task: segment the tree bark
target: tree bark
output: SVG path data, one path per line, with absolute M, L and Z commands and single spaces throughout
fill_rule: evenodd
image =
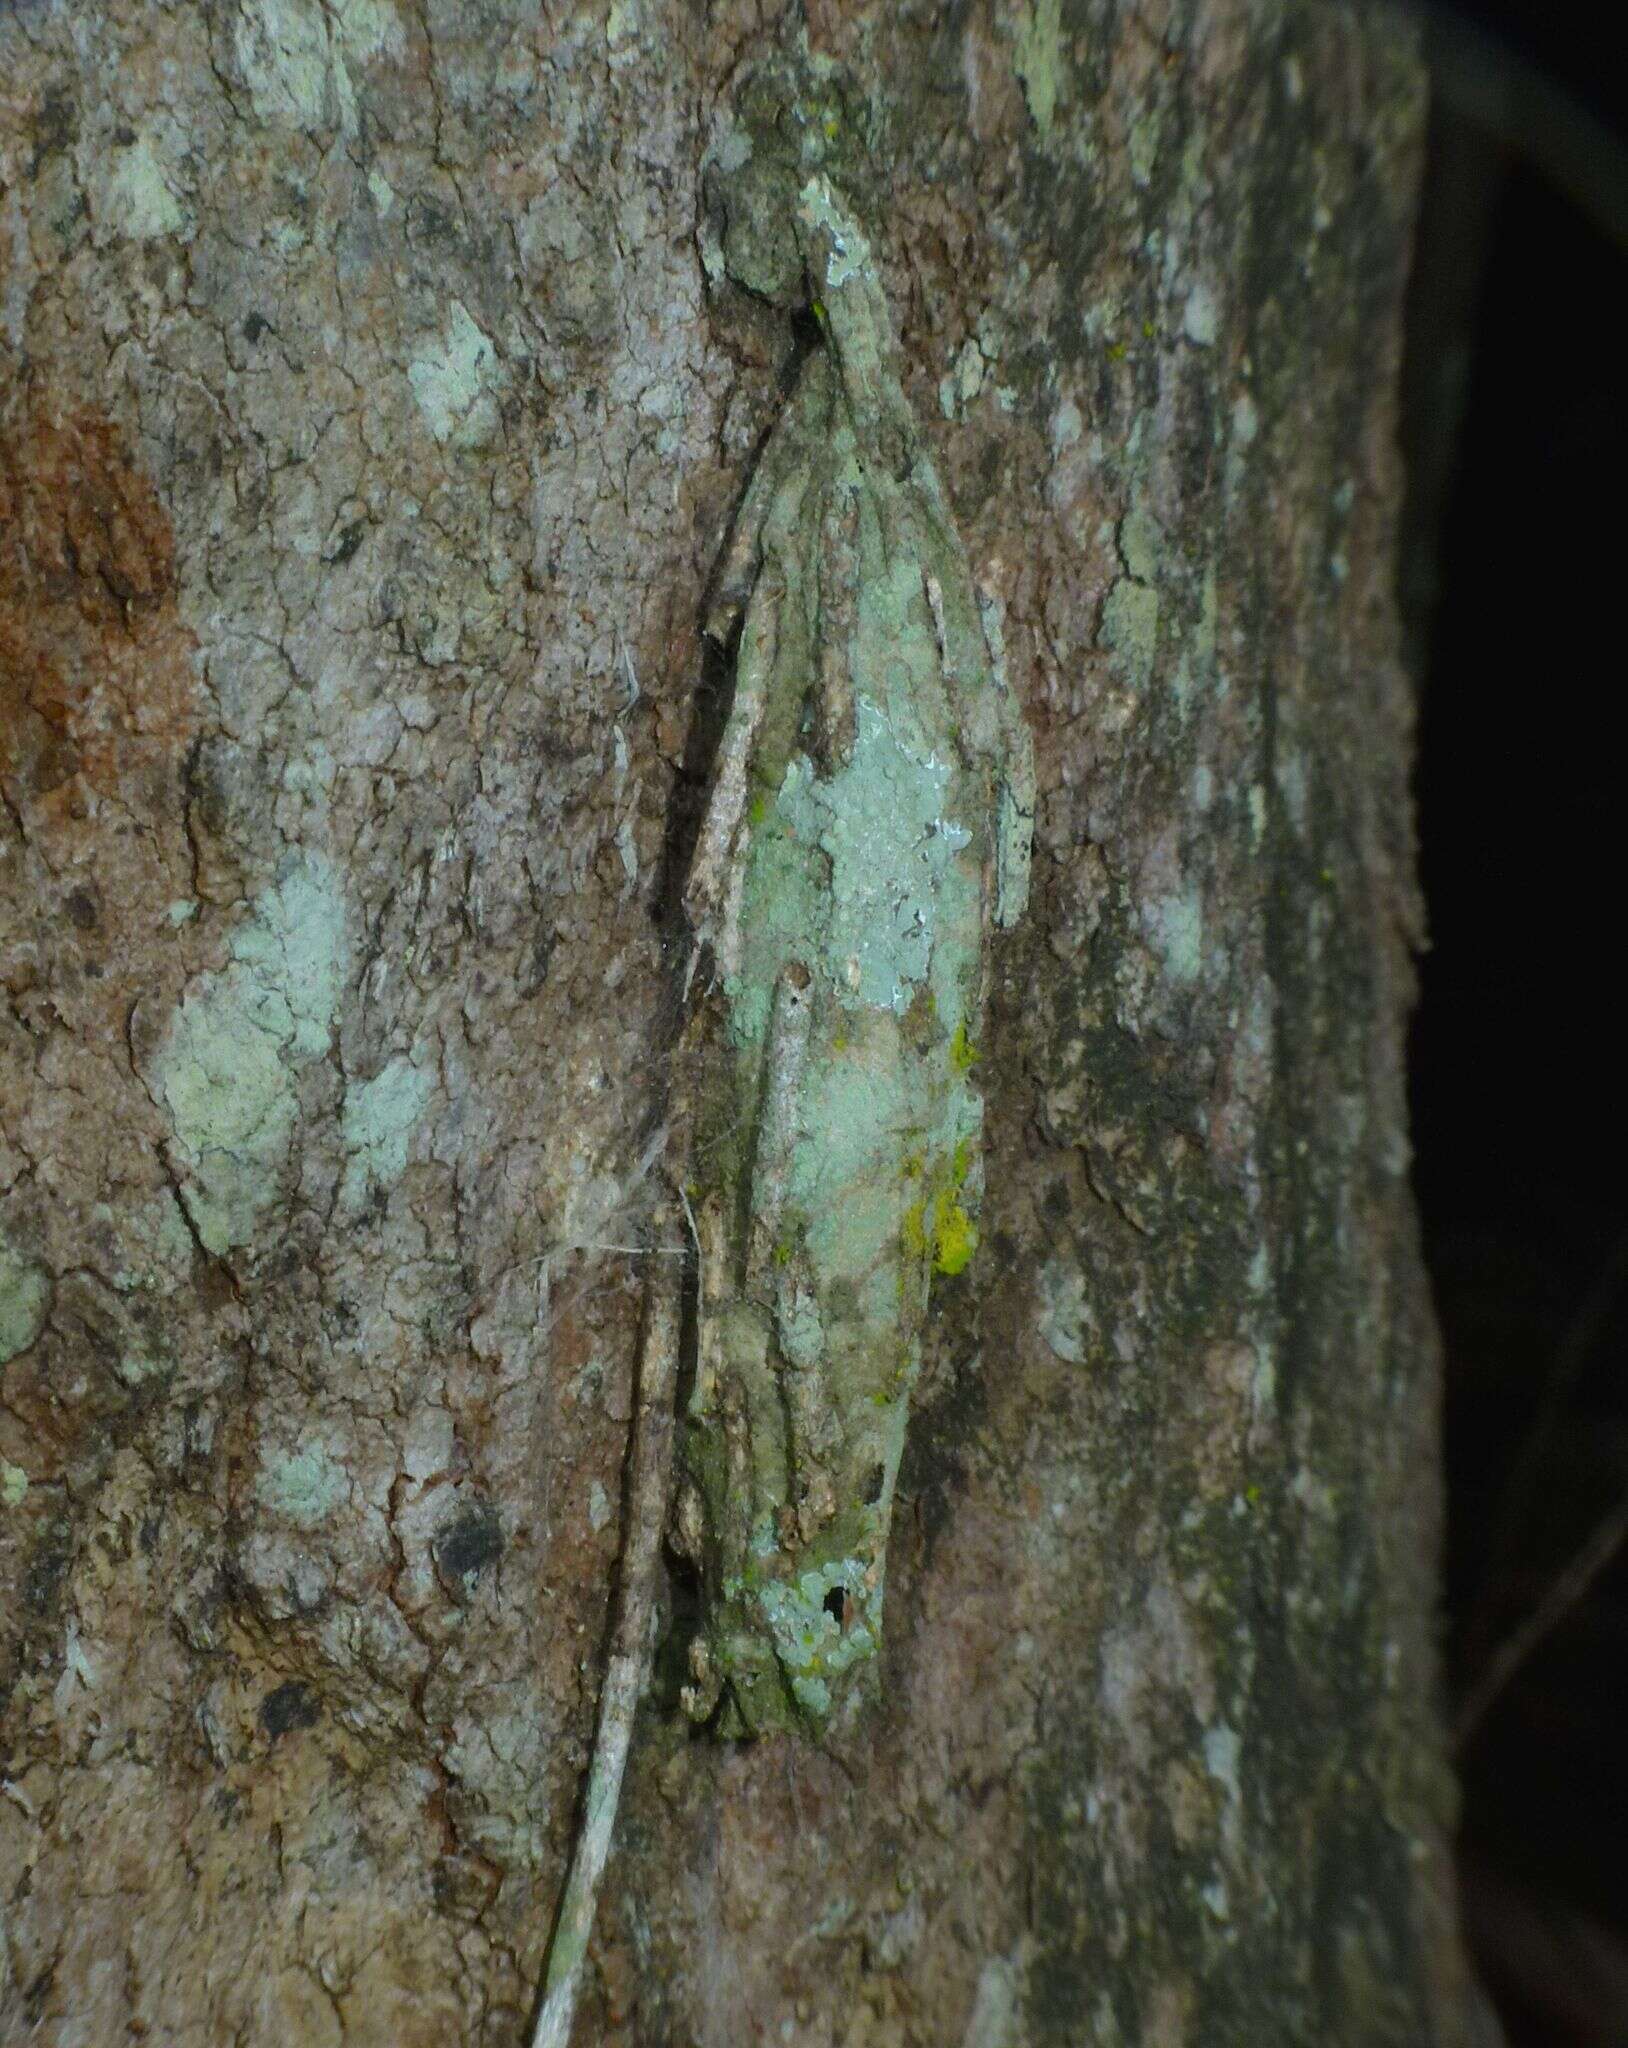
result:
M 780 1 L 216 0 L 202 8 L 22 1 L 0 20 L 0 433 L 0 1372 L 0 1555 L 4 1561 L 1 2034 L 49 2044 L 514 2044 L 522 2040 L 575 1825 L 612 1605 L 635 1345 L 678 963 L 665 922 L 727 684 L 699 637 L 705 588 L 794 345 L 788 318 L 703 279 L 697 167 L 743 71 L 790 27 Z M 576 2040 L 635 2044 L 1414 2044 L 1467 2038 L 1446 1845 L 1451 1799 L 1435 1705 L 1436 1362 L 1408 1192 L 1401 1058 L 1417 913 L 1394 590 L 1398 322 L 1423 111 L 1416 49 L 1396 15 L 1317 0 L 1127 6 L 1120 0 L 808 0 L 808 45 L 842 68 L 874 175 L 851 197 L 883 265 L 907 380 L 1037 744 L 1040 792 L 1031 914 L 1000 946 L 982 1081 L 990 1135 L 982 1249 L 937 1290 L 890 1548 L 885 1695 L 858 1745 L 696 1738 L 675 1711 L 683 1585 L 639 1725 Z

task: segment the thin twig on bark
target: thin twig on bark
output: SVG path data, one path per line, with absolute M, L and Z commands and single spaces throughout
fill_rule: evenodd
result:
M 532 2048 L 568 2048 L 583 1960 L 594 1921 L 599 1886 L 608 1854 L 636 1711 L 648 1672 L 660 1543 L 668 1501 L 684 1271 L 682 1259 L 657 1255 L 650 1267 L 629 1480 L 619 1609 L 600 1699 L 599 1721 L 581 1825 L 549 1952 Z M 662 1239 L 676 1224 L 676 1214 L 669 1204 L 656 1221 Z

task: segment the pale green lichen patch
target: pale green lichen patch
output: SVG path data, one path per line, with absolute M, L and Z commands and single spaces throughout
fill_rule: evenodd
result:
M 962 417 L 983 388 L 990 363 L 978 338 L 970 336 L 962 347 L 950 372 L 939 383 L 940 408 L 947 419 Z
M 1152 897 L 1141 907 L 1141 923 L 1171 979 L 1185 986 L 1196 982 L 1202 972 L 1204 923 L 1202 891 L 1197 883 L 1190 881 L 1178 890 Z
M 1242 1805 L 1242 1790 L 1239 1773 L 1242 1744 L 1238 1733 L 1224 1721 L 1205 1731 L 1202 1746 L 1206 1770 L 1223 1788 L 1229 1807 L 1236 1809 Z
M 1155 104 L 1140 107 L 1131 120 L 1128 135 L 1128 152 L 1133 184 L 1144 189 L 1150 184 L 1157 158 L 1164 119 L 1164 110 Z
M 273 1031 L 285 1036 L 296 1054 L 309 1058 L 327 1051 L 345 960 L 344 903 L 340 884 L 326 861 L 317 855 L 306 855 L 256 901 L 254 917 L 233 936 L 232 959 L 246 976 L 245 993 L 255 1014 Z
M 388 51 L 399 53 L 404 46 L 404 31 L 400 15 L 390 0 L 337 0 L 331 7 L 331 14 L 346 52 L 355 60 L 368 61 Z
M 50 1298 L 50 1283 L 46 1270 L 0 1239 L 0 1365 L 31 1347 L 43 1330 Z
M 989 1958 L 980 1971 L 973 2007 L 960 2048 L 1018 2048 L 1025 2038 L 1021 2018 L 1021 1991 L 1019 1970 L 1007 1956 Z M 1107 2034 L 1099 2034 L 1099 2038 L 1106 2040 Z
M 96 198 L 98 223 L 113 233 L 135 240 L 148 240 L 182 232 L 187 219 L 172 187 L 177 173 L 159 152 L 152 136 L 144 133 L 122 148 L 117 146 L 100 154 Z
M 1054 1256 L 1041 1268 L 1037 1285 L 1038 1329 L 1044 1341 L 1057 1356 L 1076 1366 L 1084 1362 L 1091 1318 L 1085 1276 L 1074 1259 Z
M 388 1062 L 374 1078 L 348 1089 L 342 1120 L 342 1138 L 348 1156 L 341 1191 L 341 1201 L 348 1206 L 359 1204 L 374 1186 L 389 1188 L 404 1172 L 411 1138 L 432 1089 L 432 1075 L 399 1055 Z
M 343 897 L 326 863 L 309 856 L 257 900 L 253 915 L 234 935 L 229 966 L 204 980 L 177 1010 L 155 1060 L 155 1084 L 171 1118 L 177 1150 L 188 1173 L 184 1199 L 205 1248 L 217 1253 L 250 1240 L 259 1217 L 276 1197 L 278 1176 L 290 1149 L 297 1112 L 293 1070 L 328 1049 L 345 950 Z
M 876 1637 L 862 1619 L 845 1620 L 832 1607 L 865 1597 L 866 1567 L 856 1559 L 840 1559 L 805 1570 L 790 1580 L 771 1580 L 760 1588 L 757 1599 L 773 1634 L 776 1651 L 799 1704 L 811 1715 L 823 1719 L 831 1707 L 831 1679 L 875 1655 Z M 840 1599 L 828 1605 L 834 1592 Z
M 364 64 L 388 49 L 400 49 L 403 39 L 401 20 L 387 0 L 237 0 L 232 48 L 256 115 L 264 121 L 314 128 L 332 119 L 348 132 L 357 128 L 358 116 L 351 66 Z
M 288 1041 L 263 1027 L 237 985 L 229 982 L 183 1004 L 173 1023 L 161 1056 L 161 1083 L 181 1151 L 192 1173 L 187 1204 L 207 1249 L 219 1253 L 248 1238 L 268 1195 L 267 1174 L 276 1170 L 286 1152 L 295 1117 L 295 1103 L 283 1053 Z
M 1059 90 L 1062 61 L 1060 50 L 1061 0 L 1026 0 L 1017 13 L 1013 61 L 1034 125 L 1044 139 L 1051 134 Z
M 420 350 L 408 365 L 408 378 L 419 408 L 437 441 L 467 450 L 484 445 L 495 429 L 498 417 L 495 393 L 498 372 L 495 346 L 460 302 L 453 301 L 442 333 Z
M 135 1387 L 165 1370 L 169 1361 L 156 1355 L 147 1344 L 136 1342 L 124 1349 L 117 1358 L 114 1369 L 119 1379 L 127 1386 Z
M 174 1193 L 168 1188 L 144 1202 L 118 1205 L 98 1204 L 93 1213 L 96 1220 L 118 1242 L 120 1262 L 109 1276 L 118 1293 L 165 1294 L 187 1281 L 196 1249 L 182 1209 Z
M 776 1306 L 776 1328 L 782 1352 L 793 1367 L 800 1370 L 810 1370 L 819 1363 L 825 1348 L 824 1330 L 816 1298 L 809 1292 L 794 1292 Z
M 246 0 L 237 8 L 234 32 L 234 52 L 257 116 L 312 126 L 321 119 L 325 106 L 329 66 L 329 46 L 326 16 L 316 0 Z
M 817 1274 L 824 1282 L 845 1282 L 863 1319 L 877 1319 L 872 1341 L 880 1341 L 897 1318 L 899 1279 L 890 1262 L 877 1257 L 878 1245 L 900 1244 L 909 1256 L 930 1258 L 944 1272 L 959 1271 L 971 1253 L 970 1222 L 959 1209 L 960 1161 L 973 1154 L 982 1128 L 982 1099 L 949 1065 L 935 1078 L 899 1060 L 897 1046 L 880 1034 L 856 1032 L 840 1057 L 806 1081 L 808 1136 L 793 1152 L 788 1189 L 804 1222 L 805 1241 Z
M 1224 471 L 1224 496 L 1229 507 L 1237 502 L 1251 473 L 1251 451 L 1259 432 L 1259 413 L 1254 398 L 1247 390 L 1239 394 L 1232 407 Z
M 853 759 L 847 769 L 828 781 L 817 780 L 807 756 L 797 755 L 789 766 L 777 807 L 792 833 L 820 844 L 830 860 L 830 922 L 826 939 L 828 963 L 844 988 L 862 1003 L 902 1012 L 928 978 L 947 891 L 977 908 L 977 877 L 961 875 L 954 857 L 970 843 L 971 833 L 944 814 L 951 776 L 948 764 L 931 753 L 914 753 L 875 703 L 859 698 Z
M 319 1527 L 347 1497 L 350 1483 L 344 1465 L 323 1445 L 313 1440 L 292 1451 L 270 1451 L 263 1459 L 255 1484 L 256 1495 L 265 1507 L 303 1529 Z
M 1139 690 L 1145 690 L 1151 679 L 1156 654 L 1160 601 L 1155 589 L 1128 576 L 1115 581 L 1104 603 L 1102 632 L 1104 639 L 1119 657 L 1128 680 Z
M 1198 346 L 1212 346 L 1218 338 L 1220 317 L 1216 295 L 1208 284 L 1201 281 L 1193 285 L 1186 300 L 1183 313 L 1183 331 L 1187 339 Z
M 1121 521 L 1118 537 L 1121 556 L 1128 574 L 1137 583 L 1152 584 L 1156 580 L 1165 547 L 1164 534 L 1157 519 L 1141 505 L 1134 505 Z
M 0 1507 L 14 1508 L 20 1505 L 29 1490 L 29 1478 L 23 1469 L 7 1461 L 0 1460 Z

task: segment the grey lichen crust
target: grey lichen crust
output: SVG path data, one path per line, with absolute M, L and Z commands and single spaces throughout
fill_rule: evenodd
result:
M 986 630 L 964 550 L 899 380 L 891 321 L 869 245 L 823 171 L 807 174 L 780 136 L 736 129 L 708 173 L 716 227 L 711 266 L 781 306 L 808 300 L 820 334 L 762 454 L 722 568 L 709 631 L 726 645 L 738 627 L 734 697 L 686 899 L 714 977 L 697 1032 L 689 1176 L 701 1250 L 697 1369 L 684 1417 L 675 1540 L 700 1571 L 704 1621 L 691 1649 L 690 1712 L 733 1734 L 825 1725 L 875 1683 L 891 1512 L 932 1273 L 957 1274 L 974 1252 L 983 1102 L 974 1084 L 992 928 L 1015 921 L 1026 897 L 1033 776 L 1028 734 L 1000 674 L 998 629 Z

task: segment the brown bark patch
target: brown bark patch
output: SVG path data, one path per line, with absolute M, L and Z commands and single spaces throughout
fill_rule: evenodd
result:
M 37 392 L 8 410 L 0 435 L 0 780 L 19 809 L 40 805 L 54 821 L 87 816 L 94 797 L 119 798 L 136 809 L 146 773 L 183 750 L 196 723 L 196 690 L 190 664 L 191 640 L 176 615 L 174 541 L 169 516 L 150 480 L 131 461 L 113 422 L 89 410 L 64 411 Z
M 178 614 L 174 536 L 167 510 L 109 418 L 59 402 L 46 378 L 0 398 L 0 1027 L 0 1152 L 9 1171 L 0 1236 L 51 1281 L 51 1310 L 35 1341 L 7 1367 L 0 1456 L 27 1474 L 31 1489 L 8 1527 L 32 1541 L 60 1509 L 48 1489 L 89 1483 L 185 1348 L 182 1319 L 158 1307 L 156 1272 L 175 1275 L 177 1216 L 159 1146 L 165 1126 L 132 1065 L 128 1022 L 137 990 L 165 1015 L 188 971 L 188 930 L 170 914 L 193 895 L 182 767 L 199 714 L 191 635 Z

